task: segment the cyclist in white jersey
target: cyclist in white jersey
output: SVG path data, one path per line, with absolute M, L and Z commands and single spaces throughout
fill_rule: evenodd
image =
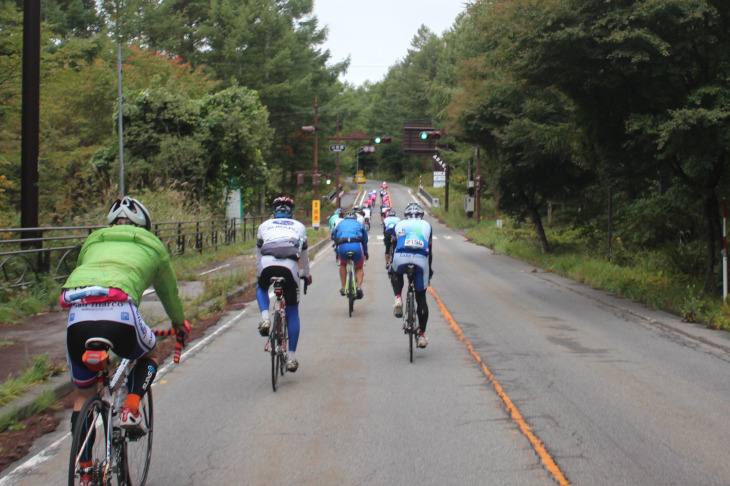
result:
M 425 333 L 429 313 L 426 298 L 426 291 L 433 273 L 431 266 L 432 262 L 432 228 L 430 224 L 422 219 L 424 214 L 423 210 L 417 203 L 411 203 L 406 207 L 405 214 L 406 219 L 402 220 L 396 224 L 392 236 L 395 246 L 391 268 L 391 282 L 395 296 L 394 315 L 399 318 L 403 316 L 403 308 L 401 294 L 404 284 L 404 275 L 409 264 L 415 265 L 416 270 L 414 283 L 419 327 L 418 336 L 418 348 L 425 348 L 428 343 Z
M 278 197 L 273 202 L 273 218 L 262 223 L 258 228 L 256 253 L 257 261 L 257 301 L 262 318 L 259 331 L 262 336 L 268 336 L 270 327 L 269 305 L 270 301 L 268 293 L 271 277 L 280 276 L 286 277 L 284 295 L 289 331 L 289 354 L 286 365 L 288 371 L 295 372 L 299 367 L 295 356 L 300 330 L 300 322 L 298 305 L 300 296 L 299 287 L 299 271 L 301 263 L 303 277 L 311 284 L 313 279 L 310 274 L 308 245 L 305 225 L 292 218 L 295 206 L 293 200 L 287 197 Z

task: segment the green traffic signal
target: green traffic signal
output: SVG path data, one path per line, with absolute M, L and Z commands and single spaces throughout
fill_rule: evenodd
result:
M 424 132 L 420 132 L 420 139 L 423 140 L 436 139 L 440 139 L 441 137 L 441 132 L 439 131 L 422 131 Z
M 381 143 L 381 137 L 376 137 L 374 140 L 375 143 L 377 144 Z

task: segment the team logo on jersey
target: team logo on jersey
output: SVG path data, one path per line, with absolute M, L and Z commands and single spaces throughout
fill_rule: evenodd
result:
M 127 312 L 122 312 L 120 316 L 121 320 L 125 321 L 129 321 L 130 319 L 130 314 Z
M 278 225 L 290 226 L 295 224 L 294 221 L 282 220 L 276 220 L 272 223 Z

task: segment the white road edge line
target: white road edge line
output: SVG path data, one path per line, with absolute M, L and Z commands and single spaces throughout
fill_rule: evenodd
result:
M 71 434 L 67 432 L 60 438 L 35 455 L 29 458 L 19 465 L 12 471 L 0 479 L 0 486 L 10 486 L 23 475 L 30 473 L 37 467 L 54 456 L 55 450 L 59 448 L 64 441 L 69 441 Z M 207 336 L 185 351 L 181 354 L 180 363 L 186 360 L 191 353 L 195 353 L 199 348 L 206 345 L 217 335 L 230 327 L 248 311 L 248 307 L 234 316 L 214 332 Z M 159 369 L 153 386 L 158 385 L 158 379 L 165 375 L 176 364 L 171 361 Z M 326 252 L 318 252 L 317 255 L 311 265 L 323 260 L 317 257 Z M 273 297 L 273 291 L 269 294 Z
M 0 478 L 0 486 L 11 485 L 22 476 L 30 473 L 44 462 L 55 456 L 56 450 L 66 441 L 70 441 L 71 434 L 68 432 L 63 436 L 35 455 L 29 458 L 19 465 L 12 471 L 2 478 Z M 186 360 L 191 353 L 193 354 L 200 348 L 206 345 L 215 337 L 229 328 L 248 311 L 248 307 L 234 316 L 214 332 L 199 341 L 193 346 L 189 348 L 181 354 L 180 363 Z M 171 361 L 159 369 L 153 387 L 159 384 L 159 379 L 169 372 L 172 367 L 177 364 Z

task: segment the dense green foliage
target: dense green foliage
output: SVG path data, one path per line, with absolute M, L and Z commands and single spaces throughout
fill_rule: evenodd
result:
M 118 192 L 120 154 L 117 136 L 117 44 L 122 45 L 122 64 L 125 192 L 135 195 L 147 189 L 174 186 L 188 195 L 188 200 L 211 206 L 220 212 L 226 187 L 242 187 L 245 206 L 256 213 L 263 194 L 293 190 L 294 171 L 310 169 L 313 146 L 298 128 L 311 123 L 315 98 L 322 103 L 334 97 L 344 86 L 336 79 L 347 63 L 328 67 L 329 52 L 318 47 L 326 38 L 326 31 L 318 27 L 311 0 L 265 0 L 249 1 L 155 2 L 143 0 L 89 2 L 78 0 L 51 0 L 42 4 L 42 29 L 40 159 L 41 224 L 56 224 L 84 218 L 90 207 L 108 205 Z M 0 0 L 0 224 L 6 227 L 19 225 L 22 32 L 22 2 Z
M 402 98 L 409 95 L 419 102 L 419 109 L 410 108 L 411 120 L 427 117 L 446 133 L 439 143 L 457 151 L 440 153 L 450 163 L 452 184 L 463 189 L 464 175 L 476 143 L 481 148 L 482 198 L 494 200 L 496 210 L 517 220 L 529 222 L 545 254 L 553 250 L 544 223 L 550 203 L 559 203 L 561 218 L 551 223 L 581 231 L 602 244 L 592 247 L 609 260 L 621 261 L 627 255 L 655 251 L 674 256 L 665 260 L 668 272 L 678 270 L 703 281 L 701 288 L 711 295 L 719 291 L 722 236 L 720 200 L 727 190 L 730 141 L 730 5 L 714 0 L 658 0 L 605 2 L 601 0 L 486 0 L 474 2 L 441 38 L 417 44 L 422 32 L 414 40 L 415 51 L 391 69 L 388 77 L 370 89 L 386 105 L 407 105 Z
M 408 53 L 391 67 L 382 80 L 356 87 L 337 81 L 349 62 L 328 66 L 329 52 L 320 48 L 327 34 L 312 14 L 312 0 L 130 0 L 126 2 L 75 0 L 44 1 L 41 155 L 42 207 L 48 222 L 83 217 L 88 206 L 101 207 L 115 195 L 119 156 L 116 141 L 116 41 L 123 44 L 125 153 L 129 192 L 172 185 L 197 203 L 218 210 L 224 188 L 234 183 L 244 189 L 245 205 L 252 210 L 273 193 L 289 192 L 305 202 L 314 193 L 309 186 L 297 187 L 296 172 L 313 170 L 314 135 L 300 129 L 315 122 L 314 100 L 318 100 L 318 169 L 334 176 L 337 157 L 326 149 L 339 127 L 340 136 L 355 132 L 394 138 L 371 155 L 358 150 L 367 140 L 348 142 L 348 150 L 339 155 L 341 178 L 350 178 L 358 166 L 370 177 L 412 182 L 433 169 L 430 157 L 403 154 L 403 124 L 429 123 L 444 133 L 439 143 L 441 157 L 449 164 L 451 188 L 464 190 L 467 168 L 479 163 L 483 183 L 480 193 L 487 216 L 505 215 L 533 230 L 544 254 L 555 252 L 555 228 L 587 235 L 597 256 L 616 264 L 636 262 L 628 256 L 662 254 L 666 270 L 699 280 L 706 295 L 716 295 L 720 285 L 721 199 L 730 186 L 727 168 L 730 151 L 730 4 L 723 0 L 474 0 L 446 32 L 434 33 L 424 26 L 414 33 Z M 0 224 L 16 222 L 19 193 L 20 54 L 22 27 L 18 1 L 0 0 Z M 561 210 L 549 221 L 550 206 Z

